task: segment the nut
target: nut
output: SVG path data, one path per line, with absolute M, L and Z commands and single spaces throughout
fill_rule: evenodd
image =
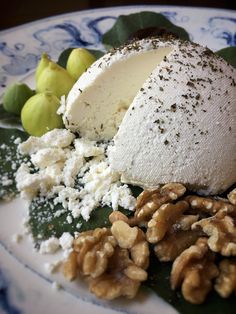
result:
M 230 201 L 231 204 L 236 205 L 236 188 L 234 188 L 227 196 L 229 201 Z
M 176 289 L 182 284 L 181 290 L 183 295 L 186 300 L 194 304 L 201 304 L 205 299 L 207 295 L 211 289 L 212 285 L 211 281 L 218 275 L 218 270 L 214 263 L 215 254 L 209 251 L 206 238 L 199 238 L 196 243 L 197 244 L 190 246 L 187 250 L 183 251 L 181 255 L 177 257 L 173 264 L 171 274 L 171 285 L 172 289 Z
M 177 231 L 179 230 L 186 231 L 191 229 L 192 224 L 198 221 L 199 216 L 197 215 L 183 215 L 179 217 L 173 225 L 172 227 L 173 231 Z
M 175 204 L 171 204 L 171 203 L 164 204 L 154 213 L 152 218 L 148 223 L 148 227 L 146 235 L 148 242 L 152 243 L 156 243 L 161 240 L 162 240 L 166 233 L 172 226 L 176 221 L 189 207 L 188 203 L 185 201 L 180 201 Z
M 181 231 L 174 233 L 167 233 L 165 237 L 159 242 L 155 245 L 154 250 L 156 255 L 160 261 L 165 262 L 169 261 L 173 261 L 186 249 L 195 243 L 200 236 L 202 234 L 198 231 L 189 230 L 187 231 Z
M 78 238 L 74 242 L 74 248 L 76 252 L 78 252 L 77 260 L 78 264 L 78 268 L 83 275 L 89 275 L 94 278 L 99 276 L 106 270 L 109 257 L 111 257 L 117 244 L 109 229 L 105 228 L 98 228 L 93 231 L 89 231 L 81 233 Z
M 192 229 L 195 230 L 199 228 L 203 230 L 203 232 L 209 236 L 208 243 L 209 247 L 212 251 L 221 253 L 222 255 L 227 256 L 236 255 L 236 231 L 235 222 L 233 218 L 227 215 L 223 212 L 219 212 L 215 216 L 203 219 L 197 222 L 192 225 Z
M 217 212 L 222 211 L 227 212 L 225 213 L 236 215 L 236 206 L 233 205 L 226 201 L 218 199 L 218 200 L 212 198 L 208 198 L 200 197 L 195 195 L 185 197 L 185 199 L 188 202 L 192 209 L 199 210 L 206 213 L 211 215 L 215 215 Z
M 63 272 L 64 276 L 67 280 L 71 281 L 75 279 L 77 275 L 77 253 L 74 251 L 72 251 L 69 255 L 66 261 L 63 265 Z
M 119 211 L 113 211 L 109 216 L 109 220 L 112 224 L 116 221 L 120 220 L 125 222 L 128 223 L 129 223 L 129 221 L 128 217 L 124 215 L 124 214 Z
M 121 248 L 129 248 L 129 249 L 141 240 L 146 238 L 145 237 L 145 236 L 141 229 L 137 227 L 131 227 L 125 222 L 121 220 L 117 221 L 116 221 L 112 224 L 111 231 L 118 243 Z
M 132 247 L 130 251 L 132 260 L 135 264 L 136 265 L 146 270 L 149 264 L 149 247 L 147 241 L 141 241 Z
M 215 290 L 219 293 L 221 297 L 226 298 L 230 296 L 233 292 L 236 294 L 236 260 L 233 260 L 225 259 L 221 261 L 219 265 L 220 273 L 219 277 L 216 279 Z
M 145 220 L 149 220 L 153 214 L 160 206 L 164 204 L 175 200 L 182 196 L 186 191 L 186 189 L 182 184 L 178 183 L 169 183 L 158 189 L 150 190 L 145 190 L 138 196 L 136 206 L 135 217 L 137 217 L 140 221 Z
M 102 275 L 97 278 L 91 279 L 89 285 L 90 291 L 94 293 L 97 297 L 109 300 L 111 300 L 120 296 L 125 296 L 128 298 L 133 298 L 136 294 L 139 288 L 141 281 L 146 280 L 147 276 L 146 272 L 137 266 L 130 260 L 128 250 L 116 247 L 115 251 L 113 255 L 109 260 L 107 271 Z

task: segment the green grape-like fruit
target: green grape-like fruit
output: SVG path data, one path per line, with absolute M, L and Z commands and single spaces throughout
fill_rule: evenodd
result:
M 67 95 L 71 89 L 75 82 L 75 79 L 63 68 L 57 64 L 52 61 L 50 61 L 48 65 L 43 69 L 38 78 L 36 85 L 36 89 L 37 93 L 47 92 L 47 91 L 51 92 L 56 96 L 59 98 L 64 95 L 67 96 Z
M 74 49 L 73 49 L 68 58 L 66 68 L 69 73 L 73 78 L 77 80 L 91 65 L 96 60 L 95 56 L 90 53 L 87 49 L 81 48 L 76 48 Z
M 20 115 L 22 109 L 25 103 L 29 98 L 33 96 L 35 92 L 29 88 L 26 84 L 22 83 L 14 83 L 14 84 L 8 87 L 5 92 L 3 98 L 3 106 L 6 111 L 13 114 Z
M 48 66 L 50 61 L 51 61 L 49 57 L 46 53 L 42 53 L 41 59 L 40 60 L 37 66 L 35 75 L 36 79 L 36 82 L 39 78 L 39 77 L 44 69 Z
M 63 128 L 63 124 L 62 119 L 57 113 L 57 111 L 60 105 L 60 100 L 54 95 L 50 92 L 46 92 L 44 93 L 40 93 L 35 95 L 29 99 L 25 104 L 21 112 L 21 118 L 22 124 L 24 128 L 30 135 L 37 136 L 41 136 L 47 132 L 53 129 L 58 128 Z

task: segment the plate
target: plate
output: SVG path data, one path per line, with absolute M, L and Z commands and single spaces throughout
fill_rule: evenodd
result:
M 55 60 L 63 49 L 70 47 L 81 46 L 88 48 L 102 49 L 101 41 L 101 35 L 110 28 L 120 14 L 128 14 L 140 11 L 153 11 L 162 13 L 175 24 L 183 27 L 188 31 L 192 40 L 208 47 L 213 50 L 218 50 L 227 46 L 236 45 L 236 12 L 227 10 L 168 6 L 128 6 L 82 11 L 53 17 L 37 21 L 0 32 L 0 96 L 4 91 L 5 87 L 13 82 L 22 80 L 33 83 L 31 78 L 38 61 L 43 51 L 47 52 Z M 16 235 L 24 234 L 23 220 L 27 212 L 27 204 L 20 199 L 6 203 L 1 203 L 0 208 L 0 313 L 36 314 L 47 313 L 64 313 L 69 311 L 71 314 L 80 312 L 85 313 L 131 313 L 135 314 L 150 313 L 156 313 L 171 314 L 177 313 L 174 309 L 149 291 L 142 290 L 134 301 L 121 300 L 109 302 L 99 300 L 89 293 L 86 286 L 82 283 L 67 284 L 60 275 L 47 275 L 44 266 L 49 260 L 58 259 L 58 256 L 39 255 L 33 248 L 33 243 L 29 236 L 23 236 L 23 240 L 18 243 Z

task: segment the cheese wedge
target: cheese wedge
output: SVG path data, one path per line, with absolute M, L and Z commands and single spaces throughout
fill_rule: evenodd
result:
M 141 45 L 135 43 L 113 51 L 107 54 L 98 60 L 81 76 L 73 87 L 68 96 L 66 103 L 66 110 L 63 119 L 67 128 L 79 132 L 81 136 L 94 140 L 107 140 L 112 138 L 116 133 L 125 113 L 144 82 L 148 78 L 152 71 L 172 49 L 169 44 L 152 41 L 146 41 Z
M 236 181 L 236 70 L 230 66 L 222 59 L 216 56 L 208 49 L 192 43 L 175 40 L 162 41 L 155 39 L 145 39 L 126 46 L 106 55 L 89 69 L 75 85 L 68 96 L 65 117 L 68 127 L 91 139 L 109 139 L 118 131 L 114 138 L 114 146 L 110 152 L 109 158 L 112 168 L 121 173 L 122 181 L 148 188 L 153 188 L 168 182 L 182 182 L 190 188 L 203 194 L 215 194 L 223 191 Z

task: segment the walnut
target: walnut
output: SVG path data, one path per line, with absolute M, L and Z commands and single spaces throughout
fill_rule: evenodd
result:
M 128 298 L 133 298 L 136 294 L 142 281 L 147 280 L 147 274 L 145 270 L 135 265 L 129 257 L 129 253 L 127 249 L 116 247 L 115 252 L 109 260 L 108 266 L 106 272 L 102 275 L 96 278 L 90 278 L 89 287 L 91 292 L 93 292 L 97 297 L 109 300 L 122 296 L 126 296 Z
M 186 249 L 195 243 L 200 236 L 201 234 L 198 230 L 194 231 L 192 230 L 188 230 L 186 231 L 181 231 L 174 233 L 167 233 L 163 239 L 155 245 L 154 250 L 155 253 L 159 260 L 163 262 L 172 261 L 173 261 Z
M 175 204 L 171 204 L 171 203 L 164 204 L 153 214 L 152 218 L 148 223 L 148 227 L 146 235 L 148 242 L 152 243 L 156 243 L 161 240 L 162 240 L 166 233 L 173 225 L 176 221 L 189 207 L 188 203 L 185 201 L 180 201 Z
M 72 251 L 69 255 L 66 262 L 64 263 L 63 268 L 63 273 L 65 278 L 70 281 L 74 280 L 76 277 L 78 272 L 77 269 L 77 253 L 74 251 Z
M 227 215 L 223 212 L 219 212 L 215 216 L 203 219 L 197 222 L 192 225 L 192 229 L 195 230 L 201 228 L 205 234 L 209 235 L 208 244 L 212 251 L 221 253 L 222 255 L 227 256 L 236 255 L 236 231 L 235 222 L 233 218 Z
M 235 206 L 231 204 L 226 200 L 220 199 L 207 198 L 201 197 L 195 195 L 192 195 L 185 197 L 185 199 L 190 205 L 192 209 L 199 210 L 210 215 L 215 215 L 218 211 L 223 211 L 229 214 L 236 215 L 236 206 Z
M 78 270 L 88 281 L 91 292 L 95 293 L 98 297 L 110 300 L 120 296 L 125 296 L 132 299 L 135 296 L 142 281 L 147 280 L 147 274 L 146 270 L 149 264 L 149 248 L 143 232 L 140 228 L 136 227 L 132 228 L 123 220 L 115 220 L 124 218 L 119 214 L 111 218 L 114 220 L 111 229 L 105 228 L 99 228 L 81 233 L 74 241 L 74 250 L 64 265 L 64 274 L 67 279 L 72 280 L 76 277 Z
M 140 221 L 147 220 L 149 220 L 155 211 L 162 205 L 169 202 L 176 200 L 183 195 L 186 191 L 186 189 L 182 184 L 178 183 L 169 183 L 158 189 L 150 190 L 145 190 L 139 195 L 137 199 L 136 208 L 134 216 Z
M 229 201 L 230 201 L 231 204 L 236 205 L 236 188 L 234 188 L 227 196 Z
M 114 222 L 119 220 L 124 221 L 124 222 L 129 223 L 129 221 L 128 217 L 121 212 L 117 210 L 118 211 L 113 211 L 109 216 L 109 221 L 113 224 Z
M 98 228 L 92 231 L 82 232 L 79 236 L 74 242 L 74 249 L 78 254 L 77 259 L 78 267 L 80 271 L 83 275 L 89 275 L 94 278 L 100 276 L 106 269 L 109 257 L 111 257 L 114 252 L 114 248 L 116 247 L 117 243 L 115 239 L 111 234 L 110 229 L 104 228 Z
M 192 224 L 198 221 L 199 216 L 197 215 L 183 215 L 179 217 L 173 225 L 172 227 L 173 231 L 177 231 L 179 230 L 186 231 L 191 229 Z
M 208 247 L 206 238 L 199 238 L 196 243 L 181 253 L 181 255 L 177 257 L 173 264 L 171 274 L 171 286 L 173 290 L 177 288 L 182 284 L 181 288 L 184 298 L 188 301 L 194 304 L 201 304 L 205 299 L 207 295 L 211 289 L 212 285 L 211 281 L 218 275 L 218 270 L 214 262 L 214 253 L 210 252 Z
M 219 265 L 220 273 L 219 277 L 217 277 L 215 286 L 215 290 L 219 293 L 221 297 L 226 298 L 230 296 L 233 292 L 236 294 L 236 260 L 233 260 L 225 259 L 221 261 Z
M 145 236 L 142 230 L 136 226 L 137 227 L 130 227 L 127 223 L 122 220 L 118 220 L 120 221 L 116 221 L 112 224 L 111 231 L 118 243 L 121 248 L 131 248 L 140 241 L 145 239 Z

